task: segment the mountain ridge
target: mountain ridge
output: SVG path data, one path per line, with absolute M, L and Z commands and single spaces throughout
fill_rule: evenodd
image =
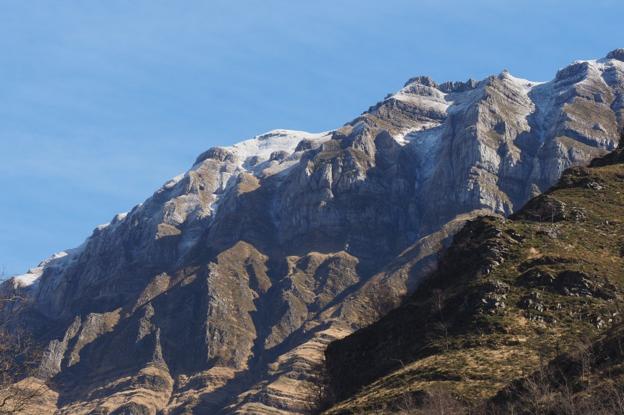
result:
M 608 59 L 578 62 L 559 71 L 552 82 L 538 84 L 515 78 L 505 72 L 478 82 L 436 84 L 428 78 L 418 77 L 343 127 L 321 134 L 275 130 L 231 147 L 215 147 L 201 154 L 188 172 L 166 183 L 146 201 L 95 230 L 82 246 L 0 286 L 4 296 L 20 291 L 29 300 L 3 309 L 3 316 L 20 315 L 19 324 L 47 348 L 38 375 L 59 385 L 59 413 L 87 413 L 101 407 L 112 412 L 131 404 L 147 412 L 188 413 L 206 411 L 229 413 L 308 413 L 314 409 L 314 371 L 328 343 L 370 323 L 395 306 L 436 266 L 437 254 L 468 219 L 487 212 L 508 215 L 534 195 L 549 188 L 568 166 L 588 163 L 593 158 L 615 148 L 624 110 L 624 63 L 616 50 Z M 129 350 L 127 358 L 117 359 L 106 350 Z M 98 381 L 74 384 L 88 373 Z

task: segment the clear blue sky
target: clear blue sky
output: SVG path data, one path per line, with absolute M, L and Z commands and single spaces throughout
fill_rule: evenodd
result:
M 187 169 L 200 152 L 212 146 L 230 144 L 274 128 L 328 130 L 347 122 L 412 76 L 426 73 L 438 81 L 481 78 L 508 68 L 514 75 L 535 80 L 550 80 L 557 69 L 575 59 L 600 57 L 616 47 L 624 47 L 623 0 L 561 1 L 530 1 L 286 0 L 134 1 L 0 0 L 0 262 L 9 274 L 22 272 L 53 252 L 78 245 L 98 225 L 146 198 L 167 179 Z

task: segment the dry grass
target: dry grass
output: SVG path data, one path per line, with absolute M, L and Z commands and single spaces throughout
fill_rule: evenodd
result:
M 434 290 L 423 296 L 415 310 L 430 309 L 424 337 L 414 338 L 427 351 L 401 361 L 401 368 L 376 380 L 351 398 L 336 405 L 329 413 L 465 413 L 467 407 L 455 407 L 455 402 L 462 402 L 474 413 L 481 402 L 492 397 L 512 381 L 532 373 L 559 354 L 579 349 L 578 338 L 593 339 L 621 319 L 624 287 L 624 165 L 620 164 L 586 170 L 585 185 L 557 188 L 549 195 L 563 203 L 568 211 L 582 212 L 577 219 L 533 221 L 525 220 L 509 220 L 496 225 L 503 234 L 515 234 L 517 242 L 502 242 L 505 252 L 505 261 L 494 266 L 490 272 L 466 279 L 456 278 L 442 288 L 445 299 L 441 303 Z M 581 272 L 593 281 L 613 290 L 617 296 L 615 300 L 599 295 L 567 295 L 548 285 L 529 286 L 521 279 L 529 269 L 555 276 L 564 271 Z M 546 379 L 537 379 L 526 399 L 537 401 L 535 411 L 554 411 L 553 407 L 568 408 L 550 412 L 565 415 L 580 414 L 581 405 L 593 404 L 600 411 L 606 410 L 589 398 L 579 404 L 577 396 L 560 388 L 554 394 Z M 498 281 L 510 286 L 504 297 L 505 306 L 490 313 L 466 308 L 472 295 L 487 285 Z M 530 295 L 537 296 L 540 306 L 532 308 L 520 305 Z M 619 393 L 615 388 L 608 405 L 617 405 Z M 411 409 L 401 409 L 399 402 L 412 402 Z M 426 396 L 435 396 L 426 402 Z

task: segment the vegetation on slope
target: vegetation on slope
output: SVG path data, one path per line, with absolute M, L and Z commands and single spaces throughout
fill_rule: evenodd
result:
M 444 413 L 481 412 L 526 413 L 565 413 L 562 404 L 549 405 L 549 398 L 531 396 L 530 401 L 545 401 L 529 409 L 521 391 L 532 391 L 527 385 L 540 378 L 554 396 L 564 396 L 559 382 L 551 376 L 534 377 L 558 362 L 595 349 L 591 344 L 608 330 L 614 330 L 615 339 L 623 340 L 622 331 L 614 329 L 621 320 L 624 287 L 624 150 L 619 149 L 607 157 L 594 161 L 589 168 L 570 168 L 552 190 L 532 200 L 512 218 L 483 217 L 470 222 L 456 236 L 454 242 L 442 259 L 438 271 L 403 305 L 373 325 L 329 346 L 326 354 L 331 390 L 336 403 L 327 413 L 334 414 L 401 412 L 435 413 L 431 405 L 451 405 L 453 409 Z M 590 402 L 591 388 L 586 388 L 589 378 L 570 375 L 568 398 Z M 509 386 L 512 379 L 525 379 L 517 382 L 516 389 Z M 604 374 L 604 368 L 595 372 Z

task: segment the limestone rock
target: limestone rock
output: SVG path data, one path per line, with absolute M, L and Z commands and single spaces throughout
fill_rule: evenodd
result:
M 415 289 L 436 265 L 437 256 L 465 221 L 481 214 L 510 215 L 533 195 L 552 186 L 567 167 L 582 165 L 616 147 L 624 109 L 624 65 L 615 51 L 606 59 L 575 63 L 560 71 L 551 82 L 537 83 L 513 77 L 507 72 L 481 80 L 438 84 L 426 77 L 417 77 L 360 116 L 336 130 L 317 134 L 278 129 L 226 148 L 215 147 L 200 155 L 190 170 L 164 184 L 149 199 L 95 230 L 81 247 L 58 254 L 0 287 L 3 296 L 17 291 L 28 300 L 5 308 L 0 319 L 17 319 L 21 328 L 31 332 L 45 350 L 40 375 L 57 388 L 59 413 L 87 413 L 101 406 L 112 413 L 309 413 L 315 405 L 313 368 L 321 362 L 325 345 L 379 318 Z M 484 275 L 506 261 L 506 251 L 496 244 L 485 246 Z

